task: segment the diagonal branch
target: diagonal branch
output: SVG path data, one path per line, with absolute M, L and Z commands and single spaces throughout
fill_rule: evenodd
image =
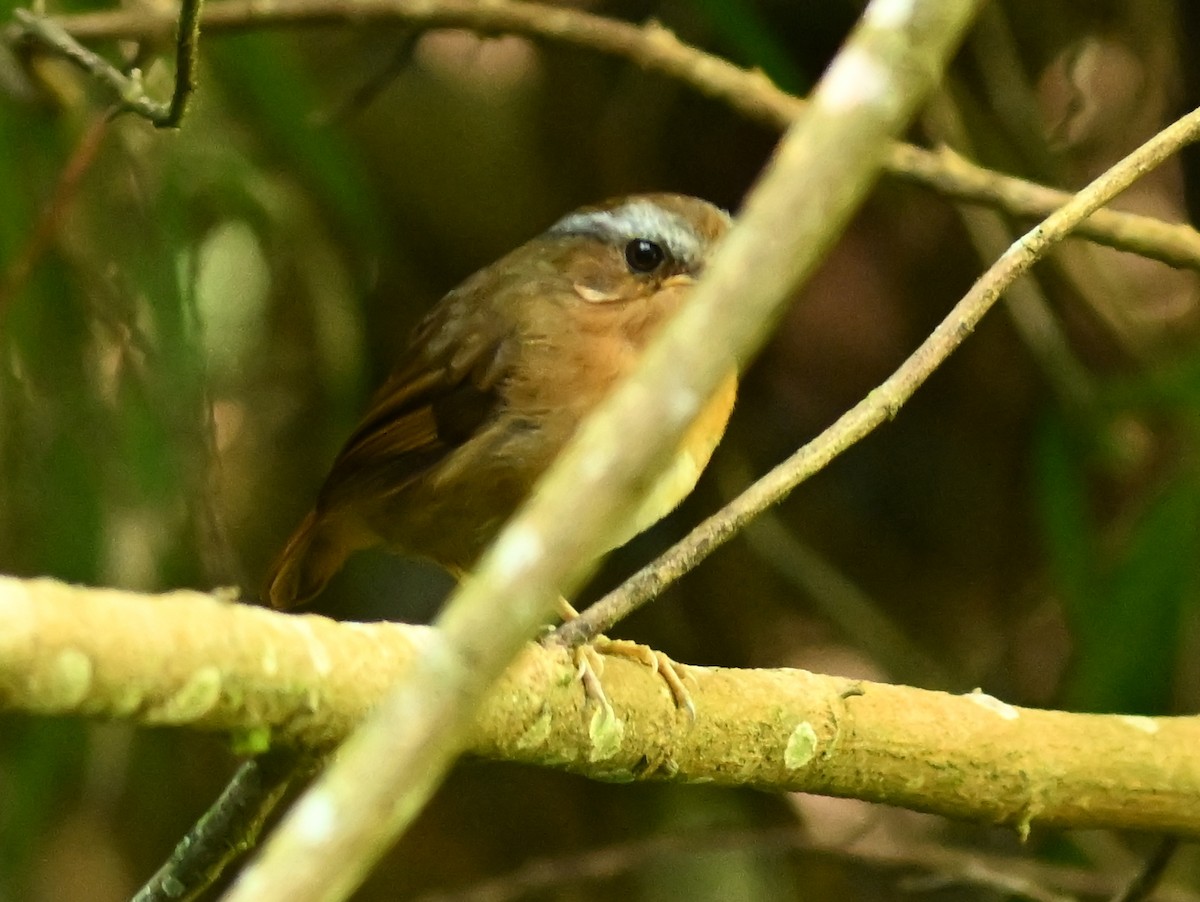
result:
M 558 640 L 571 645 L 598 635 L 653 598 L 740 531 L 761 512 L 780 502 L 797 486 L 886 421 L 893 418 L 915 392 L 966 338 L 1012 283 L 1080 224 L 1088 215 L 1187 144 L 1200 140 L 1200 107 L 1168 126 L 1091 182 L 1052 215 L 1012 244 L 896 371 L 836 421 L 660 556 L 558 631 Z
M 217 800 L 177 846 L 170 857 L 130 902 L 189 902 L 218 878 L 226 866 L 253 847 L 269 814 L 288 790 L 316 772 L 323 762 L 323 756 L 290 747 L 278 746 L 243 764 Z

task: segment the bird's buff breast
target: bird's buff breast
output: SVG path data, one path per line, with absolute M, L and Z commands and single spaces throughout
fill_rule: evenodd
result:
M 373 509 L 367 519 L 368 529 L 394 550 L 432 560 L 456 572 L 467 570 L 501 525 L 511 515 L 574 432 L 582 415 L 560 408 L 560 417 L 540 416 L 536 428 L 516 417 L 507 417 L 452 454 L 430 478 L 412 483 Z M 617 548 L 671 512 L 692 490 L 720 440 L 735 402 L 737 377 L 732 371 L 689 427 L 662 475 L 658 477 L 627 523 L 608 545 Z
M 737 383 L 736 372 L 731 372 L 693 422 L 664 471 L 639 505 L 627 528 L 616 538 L 611 547 L 619 547 L 670 513 L 693 489 L 721 439 L 735 403 Z

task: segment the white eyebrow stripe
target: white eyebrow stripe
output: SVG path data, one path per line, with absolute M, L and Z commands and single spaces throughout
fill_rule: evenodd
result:
M 683 218 L 651 202 L 634 200 L 612 209 L 571 213 L 561 219 L 548 230 L 549 235 L 583 235 L 592 236 L 612 244 L 622 244 L 637 238 L 643 238 L 661 244 L 673 258 L 688 267 L 696 266 L 703 257 L 703 241 Z

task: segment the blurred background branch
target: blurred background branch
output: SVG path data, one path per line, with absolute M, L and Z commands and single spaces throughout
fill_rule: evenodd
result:
M 153 100 L 143 90 L 140 71 L 136 69 L 128 77 L 96 54 L 81 45 L 57 23 L 45 17 L 20 8 L 14 10 L 14 16 L 20 27 L 17 40 L 37 45 L 76 64 L 99 83 L 107 87 L 118 104 L 118 110 L 136 113 L 160 128 L 178 128 L 196 87 L 195 72 L 198 61 L 199 16 L 202 0 L 181 0 L 179 19 L 176 31 L 176 56 L 175 81 L 170 100 L 164 103 Z
M 760 72 L 743 69 L 681 42 L 669 31 L 656 24 L 639 26 L 574 10 L 523 2 L 477 3 L 466 0 L 300 0 L 268 6 L 249 0 L 214 0 L 205 7 L 202 22 L 207 33 L 298 26 L 339 24 L 356 27 L 373 22 L 398 22 L 423 30 L 467 28 L 484 34 L 503 33 L 568 42 L 629 59 L 643 67 L 673 77 L 730 106 L 750 118 L 782 129 L 796 117 L 805 102 L 780 90 Z M 1070 194 L 979 167 L 948 149 L 932 151 L 908 144 L 895 144 L 886 160 L 885 170 L 957 200 L 989 205 L 1024 219 L 1044 218 L 1068 200 Z M 1200 234 L 1189 226 L 1108 210 L 1095 212 L 1078 230 L 1080 236 L 1177 266 L 1200 269 Z M 161 36 L 173 21 L 149 11 L 115 10 L 61 17 L 55 24 L 79 40 L 154 39 Z

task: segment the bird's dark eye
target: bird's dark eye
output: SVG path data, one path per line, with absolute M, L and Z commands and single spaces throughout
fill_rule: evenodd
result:
M 628 265 L 633 272 L 642 273 L 650 273 L 657 269 L 666 260 L 666 255 L 662 247 L 655 242 L 642 238 L 638 238 L 630 241 L 625 247 L 625 258 Z

